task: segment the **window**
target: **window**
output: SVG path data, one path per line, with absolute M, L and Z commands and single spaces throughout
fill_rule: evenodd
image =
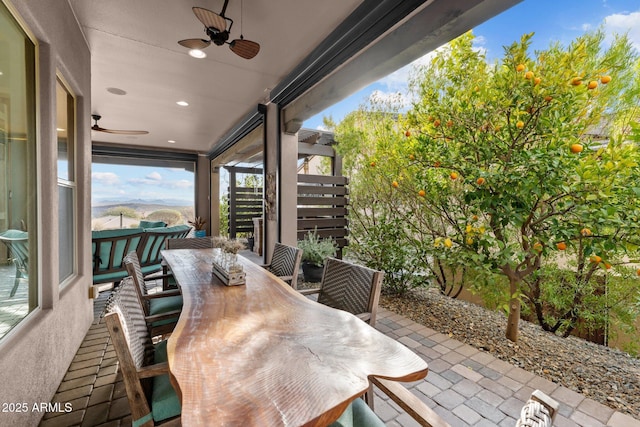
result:
M 73 276 L 76 271 L 76 207 L 75 162 L 75 143 L 74 139 L 75 131 L 75 99 L 60 78 L 58 78 L 56 88 L 56 116 L 58 159 L 57 161 L 58 177 L 59 215 L 59 281 L 61 286 L 68 282 L 67 279 Z
M 0 338 L 4 336 L 30 312 L 38 305 L 37 257 L 37 194 L 35 125 L 35 48 L 34 44 L 13 17 L 5 5 L 0 1 L 0 307 Z

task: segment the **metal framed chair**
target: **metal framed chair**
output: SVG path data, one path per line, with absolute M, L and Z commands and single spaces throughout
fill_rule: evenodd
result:
M 304 295 L 318 294 L 318 302 L 335 308 L 350 312 L 371 325 L 375 325 L 378 304 L 384 272 L 375 270 L 345 261 L 333 258 L 326 258 L 322 280 L 319 288 L 299 291 Z
M 146 316 L 173 314 L 177 318 L 181 312 L 183 303 L 182 297 L 179 290 L 174 290 L 151 293 L 148 292 L 136 252 L 131 252 L 124 257 L 123 262 L 134 283 L 134 287 L 137 292 L 140 304 Z
M 290 284 L 293 289 L 297 289 L 297 280 L 299 272 L 302 254 L 302 249 L 286 245 L 276 242 L 270 264 L 267 264 L 262 266 L 282 280 Z
M 28 243 L 28 234 L 26 231 L 10 229 L 0 233 L 0 240 L 6 245 L 9 250 L 9 256 L 16 268 L 15 275 L 14 285 L 10 293 L 10 297 L 14 296 L 20 283 L 20 279 L 24 278 L 28 278 L 28 265 L 29 260 Z
M 144 326 L 142 310 L 135 294 L 134 285 L 132 278 L 126 278 L 112 295 L 107 305 L 104 319 L 117 355 L 125 386 L 134 426 L 153 426 L 159 424 L 169 426 L 179 426 L 181 409 L 179 397 L 171 384 L 168 372 L 166 340 L 154 345 L 151 336 Z

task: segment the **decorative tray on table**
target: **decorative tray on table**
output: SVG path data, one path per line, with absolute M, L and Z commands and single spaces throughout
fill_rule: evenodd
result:
M 218 260 L 214 260 L 212 266 L 212 271 L 226 286 L 245 285 L 246 283 L 245 276 L 246 276 L 241 264 L 239 264 L 236 262 L 226 262 L 223 264 L 216 261 Z

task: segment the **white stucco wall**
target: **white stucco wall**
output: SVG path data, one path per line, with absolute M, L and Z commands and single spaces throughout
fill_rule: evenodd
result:
M 36 121 L 38 140 L 38 230 L 39 260 L 40 308 L 35 311 L 0 342 L 0 402 L 25 402 L 31 407 L 33 403 L 49 402 L 66 372 L 93 319 L 92 300 L 87 297 L 91 283 L 90 202 L 91 137 L 90 132 L 90 86 L 91 82 L 90 51 L 67 0 L 1 0 L 17 13 L 18 18 L 37 41 L 38 100 Z M 56 158 L 57 154 L 55 104 L 56 72 L 60 72 L 77 98 L 77 166 L 76 175 L 78 203 L 78 254 L 79 276 L 60 292 L 58 281 L 58 256 L 69 256 L 58 252 L 58 215 Z M 0 425 L 28 426 L 37 424 L 43 413 L 28 411 L 24 413 L 0 412 Z

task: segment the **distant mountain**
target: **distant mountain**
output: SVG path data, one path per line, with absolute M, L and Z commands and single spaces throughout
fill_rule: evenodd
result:
M 97 218 L 101 217 L 109 210 L 116 207 L 124 207 L 132 209 L 138 213 L 141 217 L 145 217 L 155 211 L 163 209 L 171 209 L 179 211 L 186 217 L 193 217 L 194 208 L 193 204 L 189 205 L 188 202 L 175 200 L 159 201 L 142 200 L 134 201 L 111 201 L 110 204 L 101 204 L 92 206 L 92 217 Z M 103 201 L 102 203 L 107 203 L 107 201 Z
M 146 205 L 181 206 L 193 206 L 193 201 L 184 200 L 180 199 L 141 199 L 109 199 L 93 200 L 91 205 L 95 207 L 108 206 L 113 206 L 133 204 Z

